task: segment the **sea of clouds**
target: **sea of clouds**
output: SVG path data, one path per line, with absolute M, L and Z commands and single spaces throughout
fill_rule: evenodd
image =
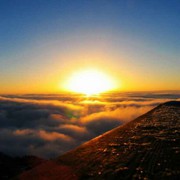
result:
M 159 104 L 167 101 L 176 100 L 180 100 L 180 92 L 153 92 L 119 93 L 115 92 L 113 93 L 109 93 L 98 96 L 88 97 L 78 94 L 39 94 L 17 95 L 0 95 L 0 152 L 15 156 L 30 155 L 34 155 L 46 158 L 52 158 L 60 155 L 95 137 L 103 133 L 127 122 L 145 113 L 155 107 Z

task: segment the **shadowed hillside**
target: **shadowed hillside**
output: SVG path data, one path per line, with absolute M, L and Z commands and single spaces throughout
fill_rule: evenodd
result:
M 94 139 L 59 157 L 53 161 L 53 166 L 51 166 L 47 163 L 41 165 L 29 171 L 24 172 L 20 177 L 20 179 L 36 179 L 40 178 L 49 179 L 62 179 L 62 177 L 68 179 L 180 179 L 180 102 L 168 102 L 157 107 L 144 115 L 125 125 L 112 130 Z M 66 169 L 63 171 L 63 166 Z
M 47 161 L 40 158 L 33 156 L 16 157 L 12 157 L 7 155 L 3 153 L 0 153 L 0 179 L 10 179 L 20 173 L 29 169 L 31 169 Z

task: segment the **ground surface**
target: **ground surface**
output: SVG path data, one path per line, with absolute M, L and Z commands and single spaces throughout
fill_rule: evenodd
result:
M 180 179 L 180 102 L 170 102 L 157 107 L 148 113 L 125 125 L 109 132 L 90 141 L 76 149 L 58 158 L 57 162 L 63 163 L 72 167 L 79 176 L 83 179 L 122 179 Z

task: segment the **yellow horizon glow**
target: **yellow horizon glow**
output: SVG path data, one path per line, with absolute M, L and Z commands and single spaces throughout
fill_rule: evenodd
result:
M 112 78 L 106 74 L 98 70 L 94 69 L 86 69 L 88 70 L 83 70 L 75 73 L 69 78 L 65 84 L 65 89 L 67 89 L 69 91 L 86 94 L 86 95 L 91 96 L 89 95 L 97 94 L 114 89 L 115 88 L 115 84 Z

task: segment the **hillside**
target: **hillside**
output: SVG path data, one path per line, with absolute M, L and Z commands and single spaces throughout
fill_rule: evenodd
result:
M 12 157 L 7 155 L 3 153 L 0 153 L 0 179 L 10 179 L 25 171 L 33 168 L 41 164 L 41 163 L 45 163 L 46 160 L 44 160 L 40 158 L 33 156 L 16 157 Z
M 47 163 L 45 163 L 31 170 L 25 172 L 18 177 L 21 179 L 180 179 L 180 102 L 169 102 L 159 106 L 142 116 L 124 125 L 110 131 L 84 144 L 52 161 L 53 166 Z M 64 166 L 65 170 L 62 170 Z

